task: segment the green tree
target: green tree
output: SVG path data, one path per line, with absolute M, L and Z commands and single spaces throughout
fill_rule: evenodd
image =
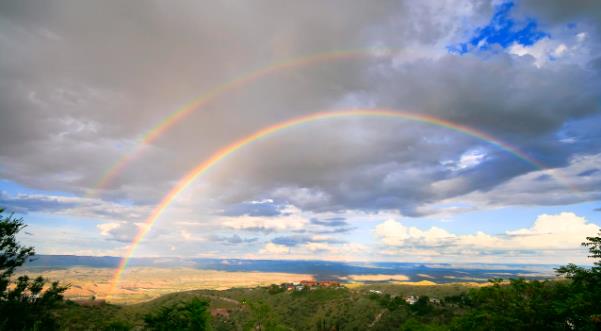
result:
M 245 326 L 245 330 L 270 331 L 282 331 L 288 330 L 290 329 L 280 323 L 279 320 L 272 310 L 270 306 L 262 301 L 255 302 L 257 303 L 249 302 L 247 304 L 250 309 L 252 315 L 250 319 Z
M 209 321 L 210 321 L 209 304 L 207 301 L 197 298 L 188 301 L 160 308 L 157 313 L 146 315 L 144 319 L 146 326 L 149 330 L 165 331 L 176 330 L 202 331 L 209 330 L 210 326 Z
M 6 217 L 1 214 L 5 211 L 0 208 L 0 330 L 49 330 L 57 328 L 57 324 L 50 310 L 63 300 L 62 293 L 68 288 L 60 286 L 58 282 L 54 282 L 45 290 L 47 281 L 41 277 L 33 279 L 25 275 L 19 277 L 13 282 L 12 277 L 16 268 L 22 266 L 35 252 L 33 247 L 22 246 L 16 239 L 16 235 L 26 226 L 21 218 L 15 218 L 12 214 Z
M 591 330 L 601 330 L 601 229 L 596 237 L 586 237 L 587 241 L 581 244 L 589 249 L 589 257 L 595 259 L 593 266 L 589 268 L 580 267 L 574 264 L 568 264 L 557 269 L 557 273 L 571 280 L 567 297 L 565 301 L 557 307 L 560 313 L 567 315 L 567 323 L 576 329 Z

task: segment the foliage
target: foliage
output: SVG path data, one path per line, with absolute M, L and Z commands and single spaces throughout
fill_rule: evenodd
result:
M 584 268 L 571 264 L 558 268 L 556 272 L 570 280 L 569 292 L 564 301 L 559 305 L 559 309 L 562 314 L 566 315 L 568 323 L 578 329 L 601 329 L 601 229 L 597 237 L 586 237 L 587 241 L 581 244 L 589 249 L 590 258 L 596 259 L 592 268 Z
M 172 330 L 189 330 L 200 331 L 209 330 L 209 324 L 210 316 L 208 308 L 209 304 L 207 301 L 196 298 L 186 302 L 182 302 L 171 306 L 161 307 L 157 313 L 146 315 L 144 319 L 146 326 L 149 330 L 167 331 Z
M 414 318 L 410 318 L 404 322 L 403 323 L 400 328 L 401 331 L 440 331 L 447 330 L 449 329 L 437 324 L 431 324 L 423 323 Z
M 41 277 L 32 279 L 25 275 L 18 277 L 13 284 L 12 277 L 16 268 L 22 266 L 29 258 L 35 254 L 33 247 L 24 247 L 17 241 L 16 236 L 25 226 L 23 220 L 15 218 L 11 215 L 5 217 L 1 216 L 4 210 L 0 209 L 0 329 L 17 330 L 26 330 L 43 328 L 47 330 L 57 328 L 57 324 L 50 310 L 56 306 L 63 300 L 62 293 L 68 288 L 60 286 L 58 282 L 54 282 L 45 290 L 46 280 Z
M 291 330 L 280 323 L 277 317 L 273 312 L 270 306 L 262 301 L 257 302 L 249 302 L 247 305 L 251 312 L 251 316 L 245 326 L 246 330 L 270 331 Z M 271 289 L 267 292 L 273 295 L 273 291 Z

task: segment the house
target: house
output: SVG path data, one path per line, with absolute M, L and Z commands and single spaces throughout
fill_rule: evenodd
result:
M 372 290 L 374 289 L 370 290 L 369 289 L 369 293 L 378 294 L 378 295 L 382 294 L 382 292 L 378 290 Z
M 437 298 L 431 298 L 430 297 L 429 302 L 435 304 L 440 304 L 441 302 L 441 300 Z

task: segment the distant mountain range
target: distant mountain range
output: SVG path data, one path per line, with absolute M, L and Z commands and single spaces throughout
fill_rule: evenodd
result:
M 184 267 L 235 272 L 240 271 L 275 272 L 303 274 L 313 274 L 317 280 L 333 279 L 344 280 L 353 275 L 405 275 L 412 281 L 428 280 L 439 283 L 458 282 L 484 282 L 491 278 L 511 278 L 520 277 L 536 279 L 552 277 L 554 265 L 496 264 L 468 264 L 394 262 L 349 262 L 310 260 L 263 260 L 196 258 L 159 257 L 155 258 L 131 258 L 127 266 L 134 267 L 163 267 L 167 268 Z M 24 267 L 29 268 L 58 269 L 79 266 L 101 268 L 116 268 L 121 260 L 119 257 L 107 256 L 45 255 L 37 255 Z

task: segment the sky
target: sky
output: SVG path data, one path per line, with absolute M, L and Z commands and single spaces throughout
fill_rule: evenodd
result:
M 42 254 L 165 256 L 230 258 L 477 263 L 590 263 L 580 243 L 601 229 L 601 1 L 503 1 L 468 0 L 382 1 L 231 1 L 29 1 L 0 1 L 0 206 L 24 219 L 28 226 L 21 239 Z M 227 146 L 275 125 L 314 114 L 354 110 L 403 112 L 404 116 L 326 116 L 269 133 L 233 151 L 181 187 L 186 175 Z M 174 186 L 183 188 L 170 196 Z

